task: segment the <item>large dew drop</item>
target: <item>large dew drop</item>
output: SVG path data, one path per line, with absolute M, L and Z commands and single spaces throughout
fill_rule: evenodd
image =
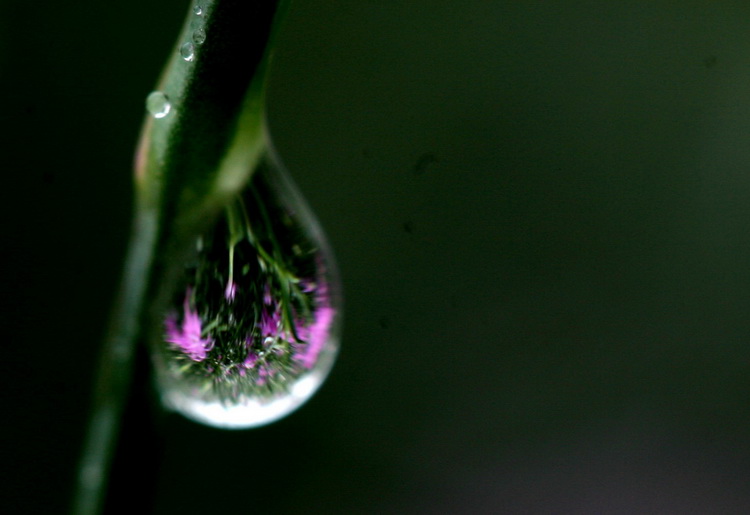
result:
M 158 315 L 154 339 L 157 376 L 163 402 L 168 407 L 198 422 L 225 428 L 246 428 L 266 424 L 287 415 L 309 399 L 327 376 L 337 354 L 341 304 L 338 275 L 332 255 L 317 222 L 290 180 L 278 166 L 268 165 L 257 171 L 248 187 L 231 203 L 211 230 L 195 237 L 192 254 L 185 264 L 177 287 L 168 297 L 168 308 Z

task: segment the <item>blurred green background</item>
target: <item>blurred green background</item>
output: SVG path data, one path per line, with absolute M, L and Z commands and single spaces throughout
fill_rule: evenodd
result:
M 750 316 L 750 4 L 731 1 L 551 2 L 296 0 L 273 63 L 269 113 L 274 142 L 323 225 L 339 258 L 347 302 L 341 358 L 321 391 L 298 412 L 271 426 L 245 432 L 220 432 L 171 416 L 143 443 L 140 467 L 122 477 L 142 513 L 746 513 L 750 511 Z M 0 1 L 0 110 L 3 229 L 2 371 L 4 400 L 2 513 L 61 513 L 67 505 L 84 428 L 96 354 L 122 263 L 129 228 L 131 159 L 148 95 L 173 44 L 187 8 L 187 2 Z

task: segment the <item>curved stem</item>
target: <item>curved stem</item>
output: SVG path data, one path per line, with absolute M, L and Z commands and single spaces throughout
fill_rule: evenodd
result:
M 199 58 L 187 60 L 176 51 L 172 53 L 159 84 L 159 92 L 173 104 L 172 114 L 158 119 L 147 118 L 137 154 L 136 169 L 137 209 L 123 279 L 100 359 L 89 422 L 76 484 L 73 513 L 77 515 L 93 515 L 100 511 L 107 485 L 107 479 L 132 378 L 135 352 L 154 253 L 174 248 L 204 224 L 206 219 L 220 212 L 249 180 L 264 152 L 266 136 L 263 110 L 266 72 L 273 40 L 289 0 L 216 0 L 204 7 L 200 19 L 193 15 L 192 5 L 176 47 L 194 40 L 197 30 L 203 33 Z
M 91 412 L 76 482 L 72 513 L 76 515 L 91 515 L 99 513 L 107 485 L 108 474 L 119 432 L 120 421 L 130 387 L 135 350 L 139 334 L 139 324 L 157 233 L 157 217 L 154 211 L 141 209 L 136 213 L 130 247 L 126 258 L 124 274 L 119 294 L 99 361 Z

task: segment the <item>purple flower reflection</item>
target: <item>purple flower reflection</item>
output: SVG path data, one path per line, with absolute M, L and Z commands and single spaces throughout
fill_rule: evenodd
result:
M 281 324 L 281 314 L 279 306 L 271 310 L 264 306 L 261 316 L 259 327 L 261 335 L 264 338 L 270 336 L 274 337 L 278 336 Z
M 227 284 L 225 290 L 225 298 L 229 303 L 233 302 L 236 296 L 237 290 L 237 286 L 234 281 L 230 280 Z
M 315 320 L 311 325 L 299 328 L 300 336 L 306 343 L 295 345 L 297 352 L 295 357 L 305 368 L 310 369 L 314 366 L 321 351 L 325 345 L 330 333 L 331 326 L 335 315 L 335 311 L 332 307 L 324 306 L 318 309 L 315 314 Z
M 177 316 L 173 314 L 168 315 L 165 321 L 166 331 L 166 341 L 174 345 L 186 354 L 194 361 L 199 362 L 205 359 L 208 351 L 210 351 L 214 343 L 210 338 L 201 338 L 201 332 L 202 330 L 200 317 L 198 316 L 197 311 L 192 311 L 189 304 L 190 290 L 187 291 L 184 303 L 184 314 L 181 326 L 178 329 L 177 322 Z

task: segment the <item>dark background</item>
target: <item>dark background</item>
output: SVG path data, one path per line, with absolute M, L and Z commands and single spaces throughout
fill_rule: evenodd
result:
M 750 315 L 750 6 L 733 1 L 533 2 L 442 0 L 402 2 L 298 0 L 293 6 L 274 63 L 269 106 L 272 134 L 280 152 L 328 234 L 340 262 L 347 302 L 341 357 L 324 388 L 299 411 L 274 425 L 243 432 L 220 432 L 171 416 L 140 445 L 139 467 L 125 473 L 131 498 L 142 497 L 141 513 L 747 513 L 750 509 Z M 86 418 L 96 354 L 121 268 L 130 219 L 132 153 L 144 112 L 143 103 L 172 47 L 187 7 L 186 1 L 0 1 L 0 159 L 2 207 L 2 461 L 2 513 L 62 513 L 68 502 Z

